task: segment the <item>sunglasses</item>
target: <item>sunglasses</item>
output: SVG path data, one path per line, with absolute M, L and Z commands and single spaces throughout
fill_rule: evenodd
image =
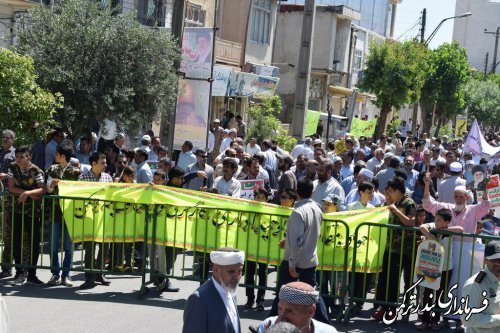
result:
M 204 158 L 207 158 L 207 155 L 198 155 L 198 157 L 206 159 Z

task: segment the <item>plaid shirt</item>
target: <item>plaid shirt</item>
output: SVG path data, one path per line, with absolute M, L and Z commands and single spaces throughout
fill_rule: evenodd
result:
M 106 173 L 102 172 L 99 178 L 96 178 L 94 174 L 93 174 L 91 170 L 87 170 L 82 173 L 78 178 L 79 181 L 98 182 L 113 182 L 113 181 L 110 175 Z

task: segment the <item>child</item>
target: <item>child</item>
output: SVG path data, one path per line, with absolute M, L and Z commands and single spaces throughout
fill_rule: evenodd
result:
M 431 298 L 430 295 L 433 295 L 434 289 L 424 288 L 423 304 L 428 305 L 437 303 L 437 298 L 442 293 L 446 295 L 447 291 L 444 289 L 449 287 L 452 271 L 452 247 L 449 236 L 441 234 L 432 235 L 431 230 L 445 230 L 450 232 L 459 233 L 463 232 L 463 228 L 460 226 L 448 226 L 452 218 L 452 212 L 448 209 L 441 209 L 436 212 L 435 223 L 430 223 L 424 224 L 419 227 L 421 232 L 429 241 L 429 239 L 438 241 L 444 248 L 444 261 L 440 287 L 436 292 L 435 297 Z M 421 323 L 416 325 L 416 329 L 420 331 L 430 329 L 433 331 L 439 331 L 439 324 L 440 312 L 434 312 L 434 316 L 432 316 L 430 311 L 424 311 L 421 317 Z M 446 325 L 447 320 L 443 319 Z

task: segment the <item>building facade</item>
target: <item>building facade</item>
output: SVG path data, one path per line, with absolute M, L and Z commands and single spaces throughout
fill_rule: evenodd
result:
M 470 65 L 474 68 L 480 71 L 484 71 L 486 57 L 486 53 L 489 53 L 488 66 L 487 72 L 491 72 L 494 52 L 495 40 L 495 34 L 486 34 L 485 30 L 491 32 L 495 32 L 500 25 L 500 1 L 482 0 L 457 0 L 456 3 L 455 15 L 459 15 L 466 12 L 471 12 L 473 15 L 465 19 L 454 20 L 453 37 L 460 45 L 466 49 Z M 496 73 L 500 72 L 500 67 L 498 64 Z M 500 61 L 500 55 L 498 55 L 496 61 Z

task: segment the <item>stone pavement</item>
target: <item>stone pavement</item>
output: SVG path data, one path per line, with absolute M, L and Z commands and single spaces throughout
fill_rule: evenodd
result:
M 56 287 L 27 285 L 15 287 L 4 285 L 5 280 L 0 280 L 0 292 L 7 304 L 10 316 L 11 333 L 24 332 L 148 332 L 166 331 L 170 333 L 182 332 L 183 311 L 187 297 L 196 289 L 199 283 L 185 280 L 172 280 L 173 284 L 181 289 L 179 293 L 164 293 L 160 295 L 152 288 L 142 300 L 137 296 L 142 280 L 138 277 L 119 275 L 107 275 L 112 282 L 110 286 L 98 286 L 91 290 L 81 291 L 78 287 L 84 280 L 84 273 L 76 273 L 72 275 L 76 286 L 69 288 L 60 285 Z M 399 321 L 390 326 L 370 320 L 372 304 L 366 304 L 360 318 L 355 318 L 347 325 L 334 322 L 334 327 L 340 332 L 406 332 L 404 333 L 417 332 L 413 327 L 416 317 L 412 316 L 409 325 Z M 246 300 L 244 287 L 238 289 L 238 309 L 241 319 L 242 333 L 247 333 L 249 325 L 258 326 L 261 321 L 266 318 L 274 296 L 271 291 L 266 291 L 266 312 L 260 312 L 243 308 Z M 48 270 L 38 270 L 38 277 L 45 282 L 52 276 Z M 180 256 L 176 263 L 179 271 L 182 260 Z M 268 276 L 274 282 L 275 272 Z M 77 252 L 75 261 L 82 255 Z M 44 256 L 44 262 L 49 257 Z M 442 332 L 449 331 L 442 328 Z

